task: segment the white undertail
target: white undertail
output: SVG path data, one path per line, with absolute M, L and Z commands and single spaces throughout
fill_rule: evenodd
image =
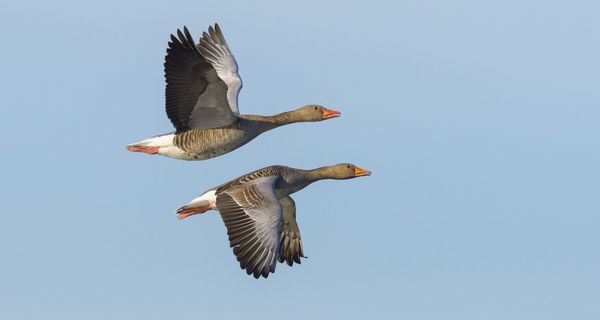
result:
M 178 209 L 178 211 L 198 207 L 203 207 L 209 205 L 211 209 L 219 211 L 218 210 L 216 204 L 216 189 L 212 189 L 195 198 L 190 202 L 186 205 Z
M 128 145 L 128 147 L 132 146 L 153 147 L 159 147 L 158 154 L 174 158 L 188 160 L 189 156 L 185 151 L 174 145 L 173 140 L 176 134 L 172 133 L 160 135 L 149 138 L 133 144 Z

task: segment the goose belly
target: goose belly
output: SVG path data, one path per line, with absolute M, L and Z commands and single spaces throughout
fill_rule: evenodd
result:
M 184 132 L 175 136 L 174 140 L 174 146 L 184 151 L 189 160 L 204 160 L 220 156 L 230 152 L 242 146 L 247 143 L 255 137 L 242 130 L 237 130 L 229 128 L 218 128 L 208 130 L 194 129 Z

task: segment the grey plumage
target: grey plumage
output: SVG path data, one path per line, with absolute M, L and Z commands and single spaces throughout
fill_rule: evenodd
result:
M 204 160 L 219 156 L 232 151 L 244 145 L 262 133 L 282 125 L 298 122 L 319 121 L 340 116 L 339 112 L 327 109 L 318 105 L 308 105 L 293 111 L 281 113 L 273 116 L 247 115 L 240 115 L 237 103 L 239 92 L 243 86 L 238 71 L 238 66 L 218 24 L 208 27 L 208 33 L 204 32 L 198 43 L 195 43 L 187 27 L 177 31 L 175 35 L 171 35 L 164 64 L 166 82 L 165 97 L 165 107 L 167 115 L 175 128 L 175 133 L 171 135 L 159 135 L 172 137 L 171 141 L 163 139 L 148 139 L 126 146 L 131 151 L 162 155 L 183 160 Z
M 280 234 L 281 234 L 280 247 L 278 261 L 283 263 L 284 261 L 290 266 L 292 266 L 294 262 L 300 265 L 301 261 L 300 258 L 306 258 L 303 253 L 302 241 L 296 219 L 296 209 L 294 200 L 289 195 L 278 200 L 283 207 L 282 216 L 282 222 Z
M 200 51 L 207 52 L 205 48 L 211 45 L 197 46 L 187 28 L 184 27 L 183 32 L 177 30 L 177 37 L 171 35 L 171 39 L 165 60 L 166 94 L 166 112 L 175 127 L 177 133 L 192 129 L 211 129 L 232 124 L 237 118 L 227 100 L 228 86 L 218 75 L 216 69 Z M 214 43 L 215 32 L 213 31 L 213 38 L 205 33 L 201 43 L 208 44 Z M 227 54 L 215 52 L 212 60 Z
M 319 168 L 311 170 L 305 170 L 276 165 L 263 168 L 241 176 L 214 189 L 216 197 L 216 206 L 226 226 L 230 244 L 241 268 L 256 278 L 262 277 L 267 278 L 269 274 L 274 272 L 277 262 L 286 263 L 291 267 L 294 263 L 301 264 L 300 258 L 304 257 L 302 242 L 299 229 L 296 220 L 296 209 L 295 202 L 289 195 L 302 189 L 313 182 L 324 179 L 346 179 L 371 174 L 351 164 L 338 164 L 338 165 Z
M 277 176 L 264 176 L 240 185 L 217 191 L 217 206 L 228 231 L 229 240 L 241 267 L 256 278 L 260 276 L 267 277 L 269 272 L 274 272 L 279 248 L 279 234 L 278 230 L 282 219 L 282 208 L 275 194 L 274 187 Z

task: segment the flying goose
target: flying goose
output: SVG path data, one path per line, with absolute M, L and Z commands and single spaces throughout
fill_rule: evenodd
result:
M 319 105 L 307 105 L 293 111 L 285 112 L 271 116 L 249 115 L 240 115 L 238 109 L 238 95 L 242 85 L 236 61 L 218 25 L 208 27 L 208 33 L 204 32 L 197 45 L 187 29 L 177 30 L 177 37 L 171 35 L 164 64 L 166 81 L 166 113 L 175 128 L 175 132 L 157 136 L 126 146 L 129 151 L 161 155 L 182 160 L 204 160 L 219 156 L 232 151 L 247 143 L 262 133 L 280 126 L 292 123 L 320 121 L 341 116 L 339 112 L 331 110 Z
M 267 278 L 269 274 L 274 272 L 277 262 L 286 262 L 290 267 L 295 262 L 300 264 L 300 258 L 304 257 L 299 229 L 296 220 L 295 202 L 289 195 L 302 189 L 313 182 L 324 179 L 346 179 L 370 175 L 371 172 L 346 163 L 309 170 L 305 170 L 276 165 L 263 168 L 239 177 L 229 182 L 209 190 L 177 210 L 179 220 L 193 215 L 212 210 L 218 210 L 226 226 L 230 244 L 241 268 L 258 279 L 260 276 Z

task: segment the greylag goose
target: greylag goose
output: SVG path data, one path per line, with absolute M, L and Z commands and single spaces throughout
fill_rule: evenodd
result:
M 293 111 L 285 112 L 271 116 L 249 115 L 240 115 L 238 109 L 238 94 L 242 86 L 236 61 L 224 38 L 219 25 L 215 24 L 214 28 L 210 25 L 208 33 L 204 32 L 198 44 L 195 43 L 187 28 L 177 31 L 177 37 L 171 35 L 164 64 L 166 81 L 166 113 L 175 128 L 175 132 L 157 136 L 126 146 L 129 151 L 161 155 L 182 160 L 203 160 L 219 156 L 241 147 L 262 133 L 277 127 L 291 123 L 319 121 L 339 117 L 340 113 L 318 105 L 307 105 Z
M 211 210 L 218 210 L 226 226 L 230 244 L 241 268 L 258 279 L 260 276 L 267 278 L 269 274 L 274 272 L 277 262 L 286 262 L 290 267 L 295 262 L 300 264 L 300 258 L 304 257 L 299 229 L 296 220 L 295 202 L 289 195 L 302 189 L 313 182 L 324 179 L 346 179 L 370 175 L 371 172 L 346 163 L 309 170 L 305 170 L 276 165 L 263 168 L 239 177 L 229 182 L 209 190 L 177 210 L 179 219 Z

